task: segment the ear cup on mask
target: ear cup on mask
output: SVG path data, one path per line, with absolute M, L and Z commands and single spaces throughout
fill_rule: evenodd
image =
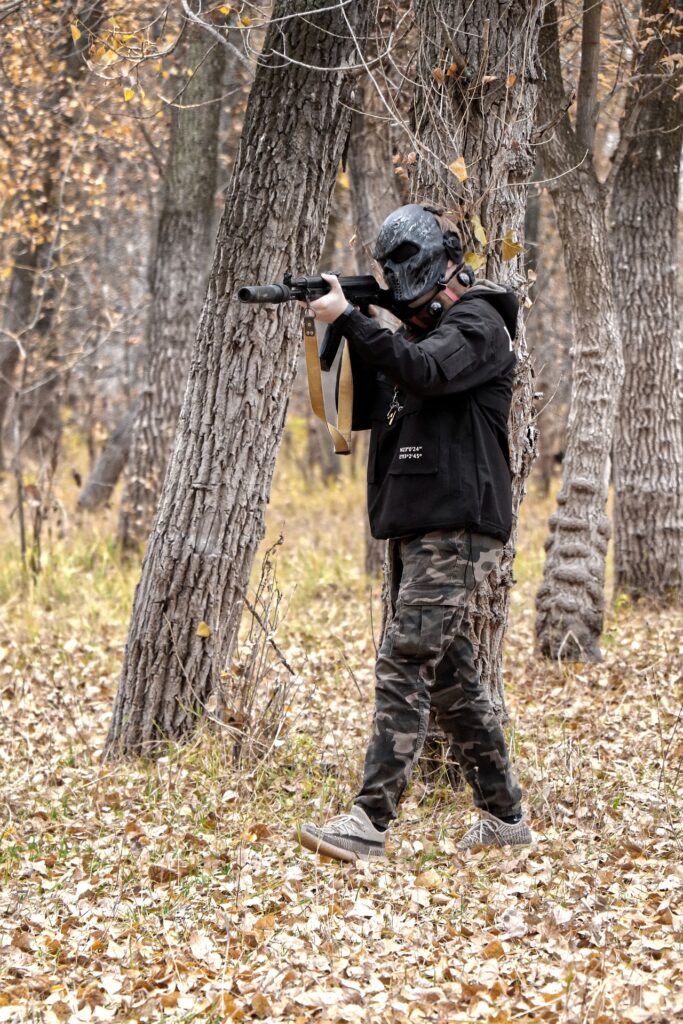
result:
M 466 264 L 457 272 L 456 277 L 457 281 L 464 287 L 471 287 L 475 281 L 475 273 L 471 266 Z
M 457 233 L 451 230 L 447 230 L 443 236 L 444 247 L 448 256 L 456 265 L 462 262 L 463 254 L 462 243 Z

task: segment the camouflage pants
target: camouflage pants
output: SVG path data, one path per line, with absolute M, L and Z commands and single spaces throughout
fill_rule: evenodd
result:
M 500 561 L 503 545 L 492 537 L 463 531 L 438 531 L 388 541 L 393 617 L 389 624 L 376 663 L 376 703 L 372 734 L 366 755 L 363 786 L 354 803 L 361 805 L 375 825 L 383 827 L 396 817 L 398 804 L 422 749 L 432 708 L 463 774 L 472 789 L 475 804 L 499 816 L 512 815 L 520 810 L 521 790 L 512 773 L 503 732 L 483 688 L 474 661 L 474 650 L 467 634 L 467 608 L 476 587 Z

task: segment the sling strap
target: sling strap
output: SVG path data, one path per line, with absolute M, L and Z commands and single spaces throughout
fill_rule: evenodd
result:
M 318 419 L 325 424 L 332 440 L 336 454 L 351 454 L 351 444 L 353 396 L 353 384 L 350 357 L 346 340 L 342 341 L 342 352 L 337 405 L 337 424 L 330 423 L 326 416 L 317 338 L 314 316 L 307 311 L 304 316 L 303 333 L 309 392 L 312 410 Z

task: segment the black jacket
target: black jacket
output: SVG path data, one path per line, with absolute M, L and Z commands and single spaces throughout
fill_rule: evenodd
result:
M 515 294 L 488 282 L 480 282 L 444 313 L 436 327 L 420 337 L 403 328 L 394 333 L 356 311 L 338 318 L 349 342 L 354 384 L 353 430 L 371 429 L 368 465 L 368 510 L 372 535 L 377 538 L 396 537 L 438 529 L 465 528 L 507 541 L 511 531 L 511 481 L 507 428 L 516 358 L 511 346 L 517 323 L 518 303 Z M 399 410 L 390 425 L 387 418 L 396 387 Z

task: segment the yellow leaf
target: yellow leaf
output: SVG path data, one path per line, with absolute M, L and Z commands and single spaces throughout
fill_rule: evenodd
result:
M 245 26 L 250 26 L 248 25 L 252 24 L 253 19 L 251 17 L 247 16 L 242 16 L 240 19 L 240 23 Z
M 480 219 L 478 215 L 473 214 L 470 218 L 475 238 L 479 241 L 482 246 L 486 246 L 487 242 L 487 236 Z
M 474 270 L 475 272 L 483 267 L 487 261 L 484 255 L 471 252 L 467 252 L 464 257 L 464 262 Z
M 223 5 L 219 7 L 219 12 L 226 16 L 228 16 L 231 12 L 231 7 L 228 5 Z
M 515 241 L 511 230 L 508 230 L 502 240 L 502 257 L 503 261 L 510 261 L 524 250 L 524 246 Z
M 196 635 L 205 638 L 211 635 L 211 631 L 209 626 L 205 621 L 201 621 L 198 626 L 196 631 Z
M 267 997 L 258 991 L 251 999 L 251 1007 L 254 1014 L 261 1019 L 272 1016 L 272 1010 L 271 1005 Z
M 82 34 L 78 27 L 74 21 L 70 27 L 71 34 L 74 42 L 78 42 Z
M 345 189 L 349 189 L 350 185 L 350 181 L 348 175 L 345 171 L 340 171 L 338 175 L 338 182 L 340 186 Z
M 517 79 L 517 75 L 514 73 L 512 73 L 507 76 L 506 81 L 506 88 L 509 89 L 514 85 Z
M 124 100 L 125 102 L 129 102 L 135 96 L 134 90 L 129 87 L 125 87 L 123 92 Z
M 464 182 L 468 179 L 468 174 L 465 162 L 463 157 L 459 157 L 451 163 L 448 169 L 457 177 L 459 181 Z

